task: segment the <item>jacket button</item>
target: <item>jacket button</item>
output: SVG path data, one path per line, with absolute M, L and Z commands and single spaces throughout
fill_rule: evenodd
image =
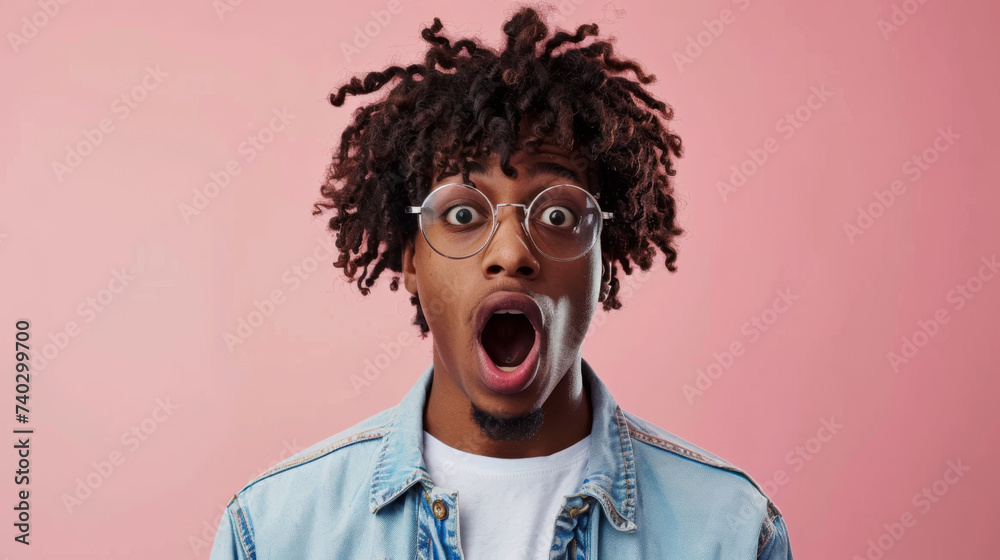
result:
M 448 509 L 446 505 L 443 501 L 439 500 L 435 500 L 432 505 L 432 510 L 435 517 L 439 520 L 445 520 L 448 515 Z

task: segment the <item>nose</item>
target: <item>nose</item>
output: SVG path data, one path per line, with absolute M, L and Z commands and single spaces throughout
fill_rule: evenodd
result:
M 484 275 L 490 277 L 501 274 L 506 274 L 534 278 L 539 272 L 539 262 L 535 254 L 535 249 L 524 227 L 521 214 L 524 209 L 519 206 L 499 206 L 497 216 L 498 224 L 495 233 L 484 250 L 484 255 L 482 263 Z

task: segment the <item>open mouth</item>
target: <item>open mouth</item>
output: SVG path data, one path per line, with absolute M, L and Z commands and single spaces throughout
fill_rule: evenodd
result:
M 524 313 L 516 310 L 498 310 L 492 314 L 485 324 L 480 335 L 480 340 L 484 350 L 496 366 L 506 372 L 514 371 L 526 358 L 534 345 L 536 333 L 532 323 Z
M 546 326 L 541 309 L 533 297 L 524 292 L 496 291 L 483 298 L 475 313 L 477 369 L 483 384 L 493 392 L 510 395 L 521 392 L 530 386 L 538 373 Z

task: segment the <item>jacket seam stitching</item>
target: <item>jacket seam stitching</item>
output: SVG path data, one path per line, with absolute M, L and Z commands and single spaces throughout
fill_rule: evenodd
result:
M 763 490 L 748 473 L 731 464 L 714 459 L 675 443 L 642 431 L 630 424 L 629 431 L 635 438 L 676 454 L 741 476 L 750 482 L 767 501 L 767 507 L 770 512 L 771 508 L 780 516 L 780 512 Z
M 235 507 L 236 519 L 239 530 L 239 537 L 240 545 L 244 553 L 249 560 L 256 560 L 254 536 L 251 523 L 250 523 L 248 514 L 244 512 L 242 507 L 238 500 L 236 500 Z
M 629 449 L 627 448 L 630 429 L 623 412 L 620 407 L 616 407 L 615 416 L 620 433 L 624 427 L 624 437 L 619 437 L 623 461 L 626 471 L 626 501 L 623 505 L 623 509 L 627 508 L 625 513 L 629 516 L 623 516 L 627 520 L 634 516 L 635 486 L 635 482 L 632 478 L 634 466 L 629 460 Z
M 630 424 L 628 430 L 632 436 L 636 438 L 659 447 L 665 450 L 714 466 L 727 469 L 727 465 L 705 456 L 695 451 L 658 437 L 641 431 Z
M 319 449 L 292 461 L 280 464 L 266 471 L 248 483 L 244 488 L 245 489 L 264 479 L 273 475 L 311 461 L 354 443 L 380 438 L 384 435 L 381 431 L 385 427 L 380 427 L 360 432 L 337 441 L 323 448 Z

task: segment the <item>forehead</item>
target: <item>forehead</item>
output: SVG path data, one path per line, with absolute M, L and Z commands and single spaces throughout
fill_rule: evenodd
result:
M 493 153 L 490 158 L 482 157 L 465 161 L 469 171 L 469 181 L 473 186 L 498 187 L 504 184 L 528 183 L 546 186 L 561 183 L 570 183 L 588 190 L 590 182 L 590 166 L 588 160 L 578 152 L 571 152 L 551 144 L 542 144 L 537 152 L 517 151 L 511 156 L 510 165 L 517 169 L 517 178 L 507 177 L 500 169 L 499 156 Z M 461 180 L 461 173 L 446 173 L 436 178 L 435 185 Z

